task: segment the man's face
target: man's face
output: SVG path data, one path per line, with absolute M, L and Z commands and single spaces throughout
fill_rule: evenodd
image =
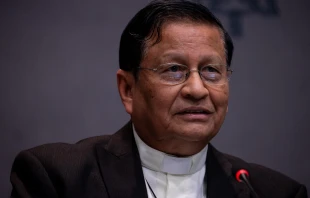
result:
M 198 146 L 200 150 L 217 134 L 224 120 L 227 111 L 228 103 L 229 88 L 228 83 L 218 86 L 210 86 L 203 82 L 197 72 L 191 72 L 188 79 L 184 83 L 176 85 L 167 85 L 159 82 L 155 72 L 148 70 L 139 70 L 138 79 L 132 88 L 132 104 L 131 109 L 126 112 L 130 113 L 136 130 L 140 137 L 150 146 L 162 151 L 178 155 L 189 155 L 197 152 L 190 149 Z M 162 26 L 161 39 L 159 43 L 152 45 L 156 38 L 147 43 L 145 55 L 139 66 L 149 68 L 155 68 L 162 64 L 169 63 L 176 63 L 188 66 L 191 69 L 197 69 L 209 64 L 222 64 L 226 65 L 225 51 L 223 41 L 219 31 L 216 27 L 204 24 L 187 22 L 175 22 L 173 23 L 167 23 Z M 188 148 L 187 151 L 182 151 L 182 148 Z

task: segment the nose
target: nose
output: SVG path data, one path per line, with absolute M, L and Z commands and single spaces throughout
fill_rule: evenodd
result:
M 198 71 L 199 70 L 193 69 L 192 69 L 188 75 L 189 75 L 187 80 L 184 83 L 181 91 L 181 95 L 186 98 L 194 100 L 200 100 L 208 96 L 209 95 L 209 91 L 207 88 L 207 87 L 202 80 Z

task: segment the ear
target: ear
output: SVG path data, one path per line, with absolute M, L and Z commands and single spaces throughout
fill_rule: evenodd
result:
M 132 112 L 133 96 L 132 92 L 135 84 L 135 80 L 133 75 L 129 72 L 119 69 L 117 72 L 117 80 L 118 90 L 123 104 L 127 113 L 131 115 Z

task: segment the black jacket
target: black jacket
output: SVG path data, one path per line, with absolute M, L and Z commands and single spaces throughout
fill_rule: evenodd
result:
M 89 138 L 81 141 L 76 144 L 68 144 L 60 143 L 43 145 L 38 147 L 21 152 L 16 158 L 13 165 L 11 175 L 11 181 L 13 188 L 11 197 L 30 198 L 117 198 L 147 198 L 147 192 L 144 180 L 140 159 L 133 135 L 131 123 L 128 123 L 115 134 Z M 207 198 L 250 198 L 251 194 L 249 188 L 243 183 L 237 182 L 234 176 L 232 169 L 236 165 L 245 168 L 249 171 L 251 184 L 260 198 L 307 198 L 306 187 L 279 173 L 259 165 L 247 163 L 238 158 L 219 152 L 210 143 L 208 151 L 206 165 Z

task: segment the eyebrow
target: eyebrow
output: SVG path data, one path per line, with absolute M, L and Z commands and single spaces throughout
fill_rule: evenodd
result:
M 159 58 L 160 62 L 167 60 L 171 61 L 171 60 L 179 62 L 185 62 L 186 60 L 186 58 L 182 54 L 174 52 L 169 52 L 165 54 L 164 54 Z
M 209 64 L 226 64 L 226 59 L 223 60 L 221 57 L 215 55 L 213 56 L 204 57 L 202 62 Z
M 159 62 L 174 61 L 179 62 L 183 64 L 186 64 L 187 60 L 187 57 L 180 53 L 174 52 L 169 52 L 165 54 L 164 54 L 159 58 Z M 211 55 L 207 55 L 203 56 L 199 62 L 202 64 L 226 64 L 226 59 L 224 59 L 219 56 L 214 54 L 209 54 Z

